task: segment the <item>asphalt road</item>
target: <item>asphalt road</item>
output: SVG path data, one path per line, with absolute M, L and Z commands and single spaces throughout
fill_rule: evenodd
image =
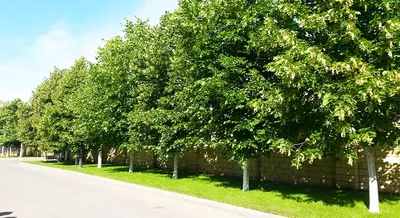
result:
M 0 158 L 0 218 L 121 218 L 246 218 L 278 218 L 278 216 L 206 200 L 145 187 L 87 175 L 23 163 L 17 159 L 9 160 Z

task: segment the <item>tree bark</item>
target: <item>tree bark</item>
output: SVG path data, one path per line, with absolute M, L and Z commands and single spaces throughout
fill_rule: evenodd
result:
M 79 157 L 79 168 L 82 168 L 83 164 L 83 148 L 80 148 Z
M 247 191 L 249 190 L 249 174 L 248 172 L 249 160 L 246 160 L 243 167 L 243 184 L 242 191 L 246 192 Z
M 175 154 L 174 157 L 174 161 L 173 174 L 172 179 L 178 179 L 178 164 L 179 158 L 178 154 Z
M 64 161 L 68 161 L 68 150 L 69 149 L 65 150 L 65 155 L 64 153 L 65 157 L 64 155 Z
M 19 148 L 19 157 L 21 158 L 23 156 L 22 152 L 24 152 L 24 144 L 21 143 L 21 144 Z
M 129 169 L 129 173 L 132 173 L 133 172 L 134 158 L 134 153 L 132 150 L 130 153 L 130 160 Z
M 102 147 L 100 147 L 98 153 L 98 164 L 97 168 L 101 168 L 102 166 Z
M 365 148 L 366 152 L 368 166 L 369 184 L 369 211 L 372 213 L 379 213 L 379 194 L 377 177 L 375 163 L 375 150 L 372 148 Z

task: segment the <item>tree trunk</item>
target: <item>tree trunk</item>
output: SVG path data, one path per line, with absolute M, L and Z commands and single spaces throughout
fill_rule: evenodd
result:
M 8 156 L 9 157 L 11 157 L 12 149 L 13 148 L 9 147 Z
M 83 164 L 83 150 L 84 149 L 80 148 L 79 157 L 79 168 L 82 168 Z
M 173 174 L 172 179 L 178 179 L 178 162 L 179 158 L 178 154 L 176 154 L 174 155 L 174 159 Z
M 4 146 L 2 146 L 1 153 L 1 155 L 4 155 Z
M 68 149 L 66 149 L 65 152 L 64 156 L 65 154 L 64 158 L 64 161 L 68 161 Z
M 379 213 L 379 197 L 378 184 L 376 171 L 375 162 L 375 150 L 372 148 L 366 148 L 367 161 L 368 165 L 369 185 L 369 211 L 373 213 Z
M 124 154 L 125 152 L 124 159 L 124 164 L 125 166 L 128 162 L 128 158 L 131 158 L 127 156 L 129 156 L 128 153 L 129 153 L 128 149 L 124 149 Z
M 249 190 L 249 174 L 248 172 L 249 160 L 246 160 L 243 167 L 243 185 L 242 189 L 244 192 Z
M 102 166 L 102 147 L 100 147 L 98 153 L 98 164 L 97 168 L 101 168 Z
M 129 173 L 132 173 L 133 172 L 134 158 L 134 153 L 132 150 L 130 153 L 130 160 L 129 169 Z
M 56 156 L 57 158 L 57 163 L 59 163 L 61 159 L 61 152 L 58 152 Z

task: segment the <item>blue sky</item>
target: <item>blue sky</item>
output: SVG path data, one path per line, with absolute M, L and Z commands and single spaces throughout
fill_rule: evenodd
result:
M 124 18 L 132 19 L 136 16 L 145 19 L 149 19 L 152 24 L 156 24 L 159 18 L 166 10 L 171 11 L 177 7 L 177 0 L 70 0 L 66 1 L 48 0 L 0 0 L 0 100 L 11 100 L 15 98 L 20 98 L 26 101 L 30 98 L 32 92 L 52 70 L 54 66 L 62 68 L 70 66 L 79 56 L 84 56 L 90 60 L 94 60 L 94 56 L 98 46 L 103 44 L 101 38 L 109 38 L 116 35 L 121 34 Z

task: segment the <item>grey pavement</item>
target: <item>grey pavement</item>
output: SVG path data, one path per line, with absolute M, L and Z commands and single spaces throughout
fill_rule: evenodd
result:
M 22 163 L 20 159 L 0 159 L 0 218 L 119 218 L 244 218 L 278 218 L 278 216 L 216 202 L 160 190 L 79 173 Z

